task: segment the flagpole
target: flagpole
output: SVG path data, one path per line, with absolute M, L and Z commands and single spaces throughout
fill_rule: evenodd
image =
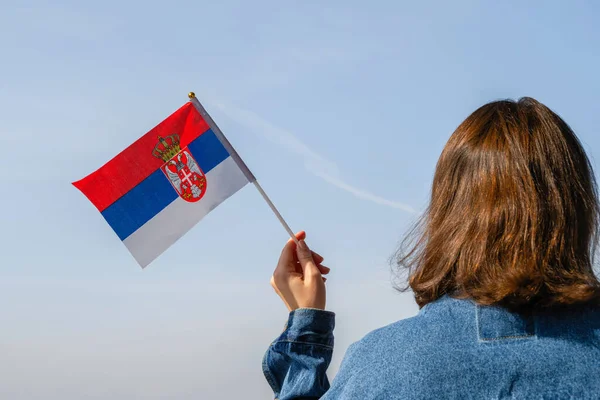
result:
M 269 206 L 279 221 L 290 236 L 297 244 L 298 242 L 296 236 L 261 186 L 258 182 L 256 178 L 236 151 L 209 114 L 197 98 L 194 92 L 190 92 L 188 95 L 190 101 L 205 120 L 213 131 L 221 143 L 225 148 L 249 181 L 252 182 L 258 191 Z

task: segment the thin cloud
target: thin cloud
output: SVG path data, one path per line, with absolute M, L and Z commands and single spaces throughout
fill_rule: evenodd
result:
M 410 206 L 406 204 L 390 200 L 373 194 L 350 185 L 343 181 L 337 178 L 335 178 L 319 171 L 310 171 L 315 175 L 323 179 L 327 182 L 337 187 L 350 193 L 359 198 L 370 201 L 374 203 L 399 209 L 411 213 L 417 212 Z
M 285 148 L 290 151 L 304 158 L 304 164 L 307 171 L 320 178 L 332 185 L 349 193 L 360 199 L 367 200 L 377 204 L 399 209 L 411 213 L 416 213 L 415 209 L 409 205 L 381 197 L 359 188 L 355 187 L 341 179 L 339 169 L 336 163 L 319 154 L 298 139 L 294 134 L 289 131 L 274 125 L 253 112 L 235 107 L 230 105 L 225 106 L 223 103 L 216 103 L 215 106 L 225 115 L 236 122 L 250 129 Z

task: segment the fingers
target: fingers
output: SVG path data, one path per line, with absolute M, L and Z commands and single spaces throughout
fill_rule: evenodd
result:
M 312 256 L 312 254 L 305 241 L 301 240 L 299 245 L 296 249 L 298 257 L 298 260 L 302 268 L 305 278 L 311 278 L 321 275 L 320 271 L 315 262 Z
M 323 262 L 324 260 L 324 258 L 319 254 L 313 251 L 311 251 L 313 259 L 315 262 L 315 263 L 319 264 Z
M 324 275 L 328 274 L 330 272 L 330 268 L 320 264 L 317 265 L 317 266 L 321 274 Z
M 319 254 L 313 251 L 311 251 L 312 257 L 316 264 L 321 264 L 324 260 L 324 258 Z M 300 241 L 302 241 L 306 239 L 306 233 L 305 231 L 301 231 L 297 233 L 296 232 L 295 237 Z M 290 238 L 288 241 L 288 243 L 293 240 Z
M 328 274 L 331 270 L 322 264 L 323 257 L 309 249 L 305 242 L 306 234 L 302 231 L 296 234 L 297 243 L 291 238 L 283 249 L 277 266 L 271 279 L 271 285 L 290 311 L 303 307 L 324 309 L 326 304 L 326 291 L 324 283 L 328 280 L 323 275 Z
M 324 259 L 321 255 L 309 249 L 305 242 L 306 234 L 303 230 L 295 235 L 301 244 L 304 244 L 304 248 L 298 247 L 294 241 L 290 238 L 282 250 L 280 258 L 276 268 L 273 274 L 278 280 L 291 275 L 298 275 L 302 276 L 308 273 L 312 275 L 325 275 L 331 272 L 329 268 L 321 264 Z

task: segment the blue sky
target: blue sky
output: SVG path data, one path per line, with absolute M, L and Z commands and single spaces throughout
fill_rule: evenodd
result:
M 143 272 L 96 210 L 70 183 L 90 173 L 186 102 L 187 91 L 194 90 L 295 230 L 307 230 L 309 244 L 324 255 L 331 269 L 328 308 L 338 313 L 333 376 L 347 346 L 370 330 L 418 312 L 410 295 L 397 295 L 390 286 L 388 261 L 403 233 L 426 204 L 436 160 L 451 132 L 475 107 L 497 98 L 532 96 L 554 109 L 572 125 L 592 158 L 600 153 L 600 77 L 600 7 L 596 1 L 415 2 L 393 1 L 175 1 L 101 1 L 5 1 L 0 4 L 0 47 L 2 51 L 0 94 L 1 195 L 0 272 L 0 399 L 114 399 L 269 398 L 269 391 L 260 371 L 261 356 L 272 339 L 281 331 L 287 313 L 268 283 L 286 234 L 256 191 L 250 185 L 217 209 Z

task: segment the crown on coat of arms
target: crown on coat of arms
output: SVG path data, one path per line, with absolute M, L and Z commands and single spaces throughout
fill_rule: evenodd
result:
M 158 136 L 159 143 L 157 143 L 152 152 L 152 155 L 157 158 L 161 159 L 165 162 L 169 161 L 173 157 L 180 151 L 180 146 L 179 135 L 175 134 L 164 137 Z

